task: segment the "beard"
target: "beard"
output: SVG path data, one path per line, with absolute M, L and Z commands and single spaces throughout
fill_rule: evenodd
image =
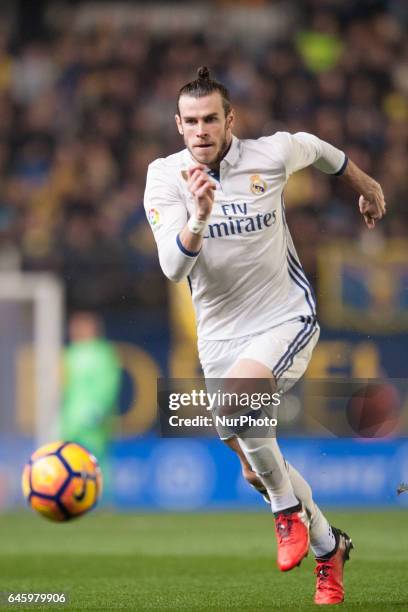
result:
M 184 142 L 186 147 L 189 151 L 191 155 L 198 163 L 207 165 L 207 166 L 211 167 L 213 166 L 218 167 L 221 161 L 229 149 L 231 142 L 232 141 L 228 142 L 227 137 L 227 128 L 226 128 L 223 135 L 223 138 L 213 158 L 204 162 L 196 158 L 193 150 L 188 145 L 184 137 Z
M 214 161 L 210 163 L 219 164 L 226 154 L 230 147 L 231 143 L 231 141 L 228 143 L 226 135 L 226 132 L 225 132 L 223 140 L 220 147 L 218 155 Z

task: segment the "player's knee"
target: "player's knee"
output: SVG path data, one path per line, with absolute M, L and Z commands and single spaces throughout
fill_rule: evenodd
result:
M 271 379 L 228 378 L 223 380 L 223 388 L 222 401 L 218 407 L 217 413 L 221 416 L 231 416 L 236 414 L 245 409 L 249 410 L 253 407 L 252 402 L 257 400 L 261 395 L 266 393 L 271 394 L 272 390 L 271 383 Z M 255 407 L 259 407 L 257 403 Z
M 230 416 L 238 412 L 239 408 L 239 398 L 240 398 L 244 388 L 244 381 L 240 379 L 225 379 L 223 386 L 223 394 L 222 396 L 223 400 L 218 407 L 218 414 L 221 416 Z

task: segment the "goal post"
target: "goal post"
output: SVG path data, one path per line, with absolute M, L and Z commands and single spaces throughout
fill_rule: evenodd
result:
M 0 332 L 4 339 L 2 351 L 0 347 L 0 366 L 3 370 L 3 383 L 0 388 L 1 411 L 3 419 L 2 428 L 4 432 L 8 428 L 18 433 L 16 412 L 18 392 L 15 385 L 24 384 L 31 385 L 34 414 L 34 429 L 31 433 L 36 446 L 54 439 L 58 435 L 57 420 L 60 404 L 61 370 L 60 366 L 63 343 L 64 298 L 63 283 L 56 277 L 48 273 L 2 272 L 0 274 Z M 32 349 L 32 380 L 17 382 L 17 354 L 22 345 Z

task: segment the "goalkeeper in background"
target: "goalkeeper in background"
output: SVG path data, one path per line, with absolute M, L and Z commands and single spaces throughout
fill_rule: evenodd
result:
M 71 316 L 68 329 L 69 343 L 64 352 L 64 371 L 63 402 L 60 421 L 60 434 L 64 439 L 80 443 L 96 456 L 100 464 L 104 477 L 106 492 L 109 481 L 109 446 L 113 433 L 114 419 L 120 388 L 121 368 L 117 354 L 112 344 L 102 336 L 102 327 L 99 318 L 92 313 L 78 312 Z

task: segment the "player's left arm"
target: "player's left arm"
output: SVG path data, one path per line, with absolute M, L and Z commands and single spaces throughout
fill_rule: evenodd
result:
M 309 133 L 300 132 L 295 134 L 281 133 L 281 139 L 282 149 L 284 153 L 283 158 L 287 180 L 293 172 L 312 165 L 324 173 L 340 177 L 359 194 L 359 209 L 369 230 L 375 227 L 375 222 L 381 219 L 386 212 L 386 206 L 382 189 L 379 183 L 363 171 L 339 149 Z
M 374 229 L 376 221 L 380 220 L 386 213 L 386 205 L 383 192 L 380 184 L 374 179 L 361 170 L 352 160 L 348 159 L 348 162 L 341 176 L 344 181 L 358 193 L 361 194 L 359 198 L 359 208 L 366 224 L 369 229 Z

